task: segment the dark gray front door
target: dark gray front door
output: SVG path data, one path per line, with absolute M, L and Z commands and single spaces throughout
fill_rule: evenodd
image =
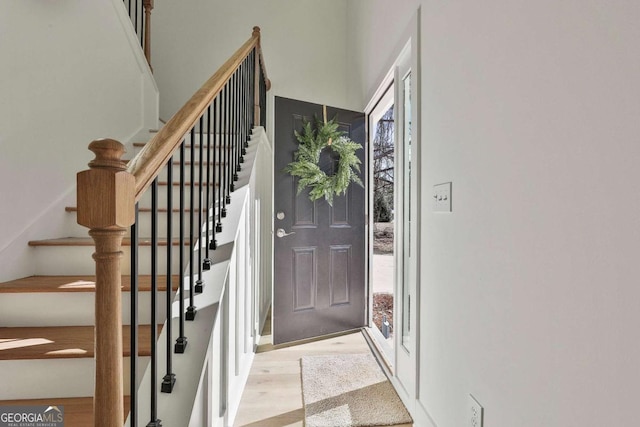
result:
M 307 190 L 296 196 L 297 182 L 282 170 L 291 162 L 298 145 L 293 130 L 301 131 L 303 120 L 323 119 L 323 105 L 275 97 L 275 164 L 274 229 L 292 233 L 282 237 L 274 236 L 275 261 L 274 282 L 273 333 L 274 345 L 363 327 L 366 319 L 365 267 L 365 192 L 363 188 L 352 183 L 344 196 L 335 197 L 332 208 L 324 199 L 310 202 Z M 365 122 L 363 113 L 327 107 L 328 120 L 336 117 L 341 129 L 355 142 L 365 145 Z M 336 164 L 330 150 L 324 149 L 319 166 L 329 175 Z M 366 147 L 357 152 L 362 162 L 361 170 L 366 172 L 365 157 Z

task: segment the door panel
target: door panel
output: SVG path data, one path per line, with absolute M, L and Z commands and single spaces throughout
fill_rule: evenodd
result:
M 294 294 L 294 302 L 293 311 L 297 312 L 300 311 L 315 308 L 315 297 L 317 290 L 317 264 L 316 247 L 310 248 L 293 248 L 293 266 L 295 271 L 294 276 L 294 280 L 292 286 Z
M 333 207 L 322 199 L 312 202 L 308 199 L 308 189 L 297 195 L 297 181 L 282 171 L 292 160 L 298 144 L 293 131 L 300 131 L 305 120 L 311 121 L 323 114 L 321 105 L 277 97 L 275 101 L 275 126 L 274 211 L 284 215 L 280 220 L 276 214 L 274 229 L 282 229 L 287 235 L 274 238 L 274 286 L 273 329 L 274 345 L 363 327 L 366 319 L 365 262 L 365 190 L 356 184 L 351 184 L 345 195 L 334 198 Z M 336 117 L 342 130 L 354 141 L 365 145 L 365 122 L 363 113 L 327 107 L 328 119 Z M 336 162 L 329 149 L 321 153 L 320 168 L 328 173 L 333 173 Z M 364 149 L 356 152 L 362 163 L 362 171 L 366 170 Z
M 330 261 L 329 270 L 331 275 L 330 286 L 331 305 L 350 304 L 351 286 L 351 282 L 350 267 L 352 263 L 352 245 L 332 245 L 330 248 Z

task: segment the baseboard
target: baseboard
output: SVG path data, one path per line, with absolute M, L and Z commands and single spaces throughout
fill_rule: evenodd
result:
M 414 409 L 414 414 L 411 414 L 414 419 L 414 424 L 417 426 L 434 427 L 438 427 L 436 422 L 434 421 L 429 412 L 423 405 L 421 401 L 417 400 Z
M 233 427 L 235 419 L 237 415 L 244 390 L 246 386 L 255 356 L 255 352 L 251 352 L 245 359 L 244 366 L 240 369 L 240 374 L 236 381 L 237 386 L 233 394 L 229 396 L 229 403 L 227 413 L 228 415 L 226 419 L 227 427 Z

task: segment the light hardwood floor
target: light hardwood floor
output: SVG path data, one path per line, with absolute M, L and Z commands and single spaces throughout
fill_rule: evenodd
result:
M 263 336 L 263 343 L 259 347 L 241 401 L 234 427 L 304 427 L 304 413 L 302 399 L 300 357 L 308 355 L 325 355 L 347 353 L 362 353 L 370 350 L 361 332 L 351 334 L 307 343 L 294 346 L 275 349 L 270 344 L 270 335 Z M 390 427 L 412 427 L 411 423 Z

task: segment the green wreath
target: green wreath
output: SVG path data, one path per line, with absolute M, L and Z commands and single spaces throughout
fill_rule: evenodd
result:
M 316 129 L 314 130 L 310 122 L 304 122 L 302 132 L 294 132 L 299 144 L 298 150 L 294 155 L 294 161 L 288 164 L 284 170 L 292 176 L 299 178 L 297 191 L 299 195 L 306 187 L 310 187 L 309 200 L 314 201 L 323 197 L 332 206 L 334 196 L 345 194 L 350 183 L 354 182 L 363 187 L 362 182 L 357 174 L 360 170 L 361 160 L 356 156 L 356 151 L 363 148 L 361 144 L 355 142 L 346 137 L 344 132 L 338 130 L 338 124 L 334 119 L 324 123 L 316 118 Z M 320 169 L 319 165 L 320 155 L 325 148 L 329 148 L 339 155 L 337 172 L 330 176 Z

